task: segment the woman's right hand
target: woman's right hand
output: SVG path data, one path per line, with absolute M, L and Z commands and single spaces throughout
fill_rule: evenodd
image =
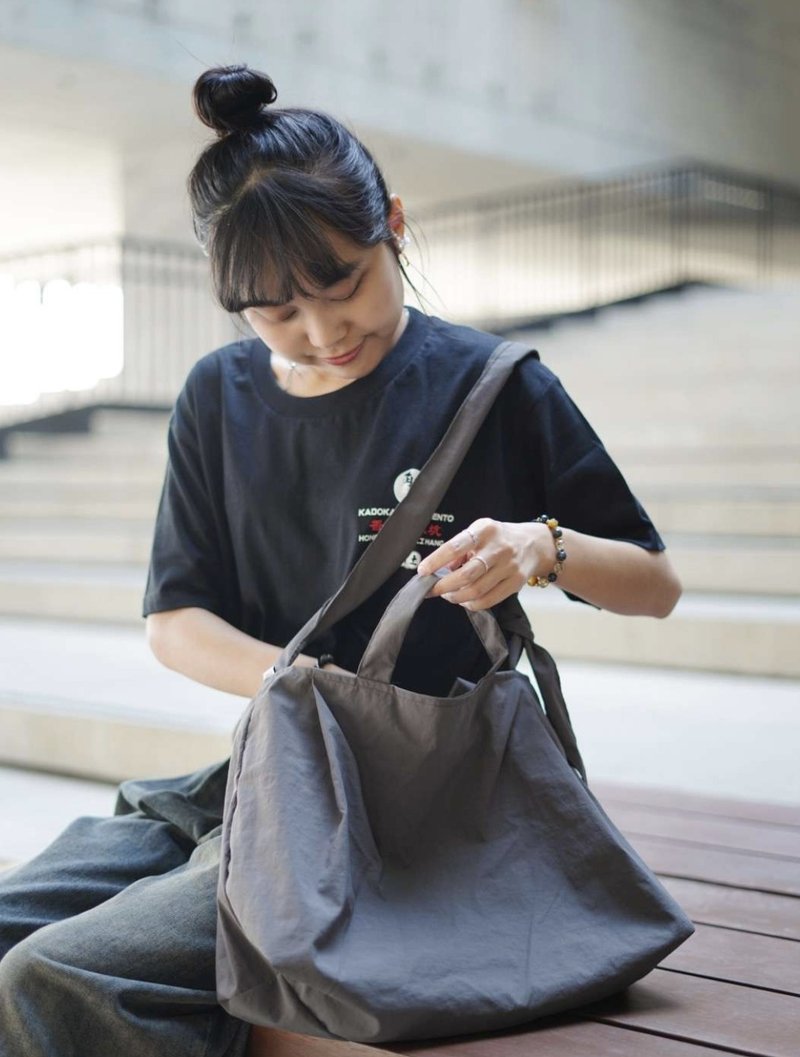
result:
M 355 673 L 340 667 L 332 663 L 329 663 L 324 666 L 323 670 L 327 672 L 335 672 L 341 674 L 346 674 L 351 676 Z

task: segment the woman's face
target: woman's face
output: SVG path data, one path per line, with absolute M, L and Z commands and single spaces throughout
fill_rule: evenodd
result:
M 367 374 L 374 369 L 401 335 L 404 323 L 402 278 L 395 254 L 386 242 L 365 249 L 339 233 L 333 231 L 330 242 L 341 258 L 357 265 L 348 277 L 325 289 L 313 288 L 313 297 L 299 295 L 279 306 L 248 307 L 243 314 L 254 331 L 273 352 L 301 366 L 311 367 L 319 383 L 345 383 Z

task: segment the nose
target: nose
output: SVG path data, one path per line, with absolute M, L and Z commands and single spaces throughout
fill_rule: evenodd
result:
M 322 352 L 326 352 L 342 344 L 348 332 L 348 327 L 345 321 L 338 313 L 335 306 L 326 306 L 316 305 L 307 315 L 307 336 L 311 345 Z

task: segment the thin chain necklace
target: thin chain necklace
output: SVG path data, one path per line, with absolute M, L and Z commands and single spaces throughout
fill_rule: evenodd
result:
M 298 367 L 298 364 L 294 361 L 290 361 L 289 369 L 287 376 L 286 383 L 283 387 L 284 391 L 288 391 L 291 385 L 293 378 Z M 403 320 L 407 322 L 408 311 L 404 307 L 402 315 Z M 346 381 L 344 385 L 348 384 Z

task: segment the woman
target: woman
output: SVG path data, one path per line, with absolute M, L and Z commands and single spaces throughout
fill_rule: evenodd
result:
M 204 355 L 190 371 L 170 420 L 168 465 L 156 525 L 144 607 L 150 646 L 163 664 L 200 682 L 250 699 L 294 632 L 331 596 L 411 486 L 499 339 L 403 305 L 404 213 L 367 150 L 340 124 L 322 112 L 272 108 L 276 94 L 270 78 L 241 66 L 208 70 L 193 91 L 197 113 L 218 135 L 194 166 L 189 183 L 196 235 L 209 256 L 216 295 L 226 311 L 243 314 L 256 336 Z M 241 1054 L 249 1029 L 216 1004 L 214 960 L 219 829 L 227 769 L 225 762 L 181 778 L 123 782 L 112 818 L 79 818 L 40 856 L 0 880 L 0 1054 L 15 1057 L 106 1054 Z M 657 532 L 595 434 L 554 375 L 533 354 L 517 365 L 428 526 L 403 564 L 369 600 L 314 642 L 297 661 L 354 671 L 385 604 L 410 576 L 450 568 L 415 614 L 393 681 L 424 693 L 446 694 L 457 676 L 477 681 L 488 666 L 483 649 L 460 607 L 494 607 L 529 582 L 556 583 L 570 598 L 621 613 L 667 616 L 680 596 L 680 585 Z M 537 517 L 545 510 L 559 520 L 562 536 Z

